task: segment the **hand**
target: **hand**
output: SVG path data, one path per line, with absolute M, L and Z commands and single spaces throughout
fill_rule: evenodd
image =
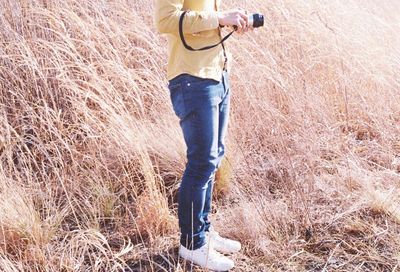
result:
M 247 23 L 246 27 L 241 30 L 236 31 L 238 32 L 236 33 L 241 34 L 248 32 L 249 31 L 253 31 L 254 29 L 252 25 L 249 25 L 249 24 L 248 20 Z M 239 10 L 245 13 L 247 19 L 247 21 L 249 17 L 249 13 L 247 11 L 240 8 L 239 9 Z
M 219 12 L 218 11 L 218 16 L 219 24 L 223 26 L 236 26 L 239 33 L 243 33 L 243 32 L 248 30 L 248 17 L 245 11 L 238 9 L 234 10 L 227 11 Z

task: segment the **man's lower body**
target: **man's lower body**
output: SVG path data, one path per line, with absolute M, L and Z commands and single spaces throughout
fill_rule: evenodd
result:
M 211 207 L 213 186 L 216 170 L 220 166 L 225 150 L 224 140 L 226 135 L 229 116 L 230 100 L 230 88 L 227 73 L 224 72 L 221 80 L 204 79 L 186 74 L 181 75 L 171 80 L 169 84 L 170 96 L 175 113 L 179 117 L 180 123 L 187 148 L 187 163 L 180 187 L 179 192 L 178 214 L 181 233 L 180 242 L 184 250 L 195 251 L 204 247 L 207 243 L 206 237 L 210 231 L 209 215 L 211 211 Z

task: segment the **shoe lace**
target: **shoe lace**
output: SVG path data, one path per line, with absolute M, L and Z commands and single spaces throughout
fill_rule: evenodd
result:
M 209 234 L 211 237 L 220 237 L 219 232 L 216 231 L 212 229 L 210 229 Z
M 219 258 L 222 257 L 222 254 L 221 254 L 211 247 L 209 246 L 208 246 L 204 248 L 204 253 L 208 255 L 208 259 L 210 260 L 214 260 Z
M 211 239 L 221 242 L 225 243 L 226 242 L 229 240 L 221 236 L 220 235 L 217 231 L 213 231 L 211 232 L 210 230 L 210 235 Z

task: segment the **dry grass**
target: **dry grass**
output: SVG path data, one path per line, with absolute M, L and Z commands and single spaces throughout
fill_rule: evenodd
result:
M 190 265 L 177 260 L 178 233 L 176 215 L 176 191 L 185 162 L 185 148 L 179 127 L 170 105 L 165 76 L 166 41 L 156 33 L 152 23 L 152 5 L 149 1 L 0 0 L 0 271 L 190 271 Z M 218 175 L 217 200 L 213 217 L 216 227 L 224 234 L 239 239 L 244 245 L 243 253 L 235 257 L 238 271 L 396 271 L 399 265 L 400 137 L 400 35 L 400 5 L 395 1 L 350 0 L 318 1 L 244 1 L 230 0 L 224 3 L 225 8 L 237 6 L 264 13 L 267 19 L 265 28 L 229 41 L 229 47 L 234 57 L 231 80 L 234 96 L 228 143 L 229 151 L 228 159 Z

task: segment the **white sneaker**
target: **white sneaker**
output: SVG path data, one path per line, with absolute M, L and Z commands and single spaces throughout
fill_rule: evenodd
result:
M 220 254 L 216 251 L 207 243 L 200 248 L 195 250 L 190 250 L 181 245 L 179 249 L 179 256 L 186 260 L 191 262 L 204 268 L 209 269 L 215 271 L 228 271 L 234 267 L 234 262 L 227 257 Z
M 238 252 L 241 248 L 241 243 L 237 241 L 221 237 L 218 232 L 217 232 L 211 228 L 209 232 L 205 232 L 207 242 L 209 242 L 214 249 L 220 252 L 225 254 L 234 253 Z

